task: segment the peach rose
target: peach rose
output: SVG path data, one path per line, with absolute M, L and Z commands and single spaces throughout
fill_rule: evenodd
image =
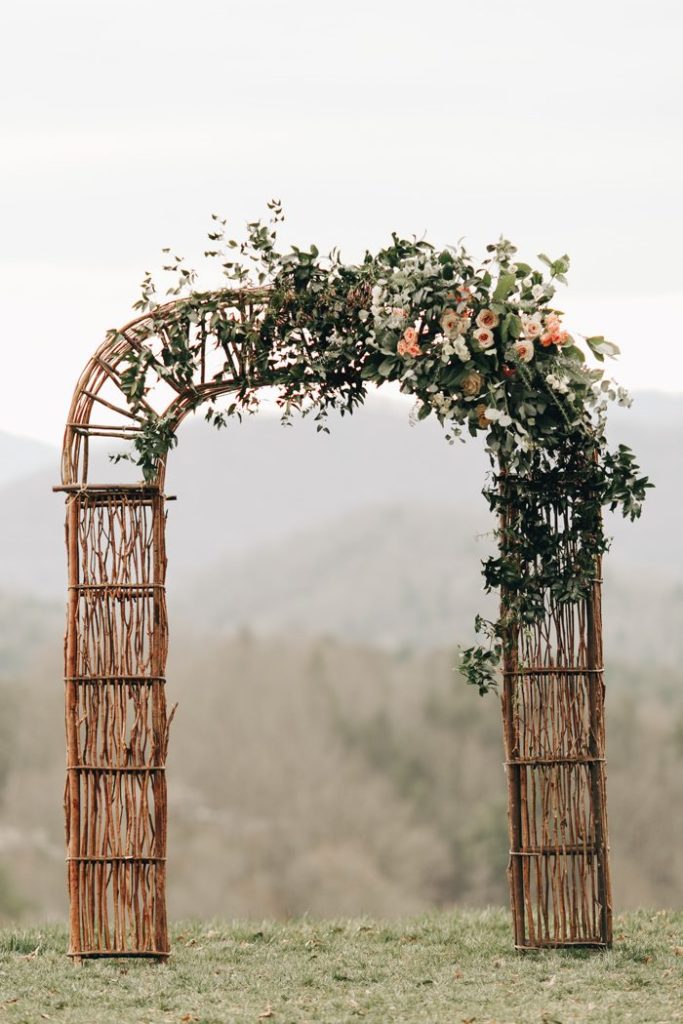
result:
M 499 317 L 495 312 L 489 309 L 481 310 L 476 319 L 477 326 L 485 329 L 492 330 L 499 324 Z
M 545 317 L 544 326 L 544 332 L 540 339 L 542 347 L 548 347 L 553 344 L 559 345 L 564 344 L 568 336 L 566 331 L 562 330 L 560 317 L 554 313 L 550 313 Z
M 482 349 L 489 349 L 494 343 L 494 336 L 491 330 L 483 327 L 481 327 L 473 332 L 473 336 L 477 341 L 479 345 Z
M 526 363 L 530 362 L 534 356 L 534 348 L 533 341 L 526 339 L 520 339 L 512 346 L 519 360 Z
M 409 327 L 404 332 L 403 336 L 398 343 L 397 348 L 397 353 L 402 356 L 407 355 L 413 357 L 420 356 L 421 350 L 418 341 L 418 334 L 415 328 Z
M 462 333 L 466 323 L 458 313 L 452 309 L 446 309 L 443 313 L 440 319 L 441 328 L 451 340 L 457 337 Z
M 521 320 L 522 324 L 522 330 L 526 338 L 531 339 L 535 339 L 539 337 L 543 330 L 543 326 L 540 321 L 540 320 L 534 317 L 528 317 L 522 316 Z

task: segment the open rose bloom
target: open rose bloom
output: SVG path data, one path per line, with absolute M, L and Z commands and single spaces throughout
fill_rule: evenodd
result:
M 478 315 L 476 321 L 478 327 L 492 331 L 499 323 L 499 315 L 490 309 L 482 309 Z
M 418 341 L 418 335 L 415 328 L 409 326 L 405 331 L 397 346 L 397 353 L 402 356 L 407 355 L 411 357 L 416 357 L 422 354 Z
M 473 336 L 482 349 L 489 349 L 494 343 L 494 336 L 492 330 L 481 327 L 473 332 Z
M 528 363 L 534 358 L 534 344 L 532 340 L 521 339 L 512 346 L 517 357 L 521 362 Z
M 469 320 L 467 317 L 460 315 L 452 309 L 446 309 L 441 317 L 440 323 L 445 336 L 452 340 L 462 335 L 469 326 Z
M 556 313 L 551 313 L 546 316 L 544 326 L 545 330 L 540 339 L 541 346 L 548 347 L 553 344 L 560 346 L 565 344 L 570 340 L 570 336 L 568 332 L 562 329 L 560 317 Z

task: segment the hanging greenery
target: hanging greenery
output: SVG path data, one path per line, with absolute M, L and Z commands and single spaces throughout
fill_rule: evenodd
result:
M 451 443 L 467 434 L 483 436 L 495 475 L 484 493 L 500 520 L 498 556 L 484 562 L 485 590 L 503 589 L 504 600 L 499 620 L 475 620 L 482 642 L 462 651 L 460 669 L 481 694 L 495 686 L 500 658 L 514 631 L 542 618 L 548 597 L 557 602 L 576 602 L 588 594 L 599 558 L 608 548 L 601 511 L 607 506 L 632 519 L 638 518 L 649 483 L 624 444 L 610 452 L 604 434 L 608 401 L 631 404 L 627 392 L 604 375 L 603 362 L 619 353 L 604 337 L 570 334 L 555 303 L 556 284 L 565 284 L 570 259 L 539 256 L 538 267 L 517 260 L 515 246 L 503 239 L 487 247 L 488 257 L 477 265 L 461 245 L 439 249 L 426 241 L 392 236 L 391 244 L 353 265 L 345 264 L 336 250 L 323 258 L 317 248 L 277 250 L 277 227 L 283 218 L 280 202 L 271 202 L 269 221 L 249 223 L 244 240 L 230 238 L 225 221 L 215 217 L 206 258 L 218 264 L 225 286 L 210 292 L 197 290 L 197 274 L 168 251 L 164 270 L 173 276 L 168 293 L 177 299 L 171 307 L 158 304 L 155 280 L 147 273 L 136 308 L 149 325 L 145 338 L 130 349 L 122 377 L 128 404 L 143 422 L 130 456 L 152 480 L 159 460 L 176 442 L 173 404 L 163 416 L 153 413 L 145 399 L 157 379 L 168 382 L 217 426 L 257 409 L 262 387 L 274 388 L 284 421 L 297 412 L 313 415 L 322 431 L 331 408 L 349 414 L 364 400 L 368 386 L 393 382 L 415 400 L 414 417 L 419 420 L 435 414 Z M 561 526 L 571 505 L 571 544 Z

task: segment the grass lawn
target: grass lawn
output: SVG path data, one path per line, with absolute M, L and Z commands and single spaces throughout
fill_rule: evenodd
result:
M 304 1024 L 310 1022 L 439 1022 L 477 1024 L 558 1024 L 683 1021 L 683 914 L 666 911 L 632 913 L 616 919 L 615 946 L 612 952 L 569 951 L 517 954 L 512 950 L 509 915 L 496 911 L 433 914 L 386 924 L 368 919 L 329 921 L 300 920 L 287 923 L 188 923 L 174 928 L 172 957 L 167 967 L 144 961 L 92 960 L 76 968 L 65 958 L 66 932 L 60 927 L 0 931 L 0 1024 L 110 1021 L 119 1024 L 220 1024 L 269 1021 L 273 1024 Z

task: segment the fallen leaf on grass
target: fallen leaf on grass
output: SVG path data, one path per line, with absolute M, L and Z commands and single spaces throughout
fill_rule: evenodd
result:
M 683 946 L 675 946 L 674 945 L 673 950 L 675 956 L 683 956 Z
M 51 1018 L 48 1014 L 41 1012 L 40 1015 L 41 1018 L 45 1020 L 51 1020 Z
M 190 1024 L 190 1022 L 194 1022 L 199 1021 L 199 1018 L 190 1013 L 187 1013 L 180 1018 L 180 1019 L 183 1024 Z
M 271 1005 L 269 1003 L 265 1010 L 258 1015 L 258 1019 L 264 1019 L 269 1018 L 274 1016 L 274 1012 Z

